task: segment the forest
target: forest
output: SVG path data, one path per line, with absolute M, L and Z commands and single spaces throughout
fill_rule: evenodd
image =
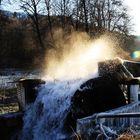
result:
M 97 38 L 102 35 L 106 33 L 110 35 L 110 36 L 114 36 L 114 40 L 119 40 L 121 48 L 129 53 L 135 50 L 135 36 L 130 33 L 133 29 L 133 25 L 131 21 L 131 18 L 128 13 L 127 8 L 124 4 L 122 0 L 18 0 L 12 1 L 0 0 L 0 7 L 0 68 L 35 68 L 42 67 L 41 65 L 44 59 L 46 52 L 53 48 L 56 49 L 58 44 L 56 40 L 55 32 L 59 30 L 63 30 L 63 34 L 61 35 L 61 39 L 66 39 L 70 37 L 73 32 L 82 32 L 87 34 L 93 39 Z M 17 3 L 20 8 L 21 12 L 15 12 L 17 11 L 10 12 L 3 10 L 4 6 L 7 4 L 13 4 Z M 3 4 L 5 1 L 5 5 Z

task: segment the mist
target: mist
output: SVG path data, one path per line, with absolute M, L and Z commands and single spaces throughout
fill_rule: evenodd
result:
M 44 74 L 47 77 L 51 77 L 55 79 L 62 79 L 60 78 L 66 79 L 70 79 L 83 78 L 91 75 L 97 73 L 97 65 L 99 61 L 102 61 L 108 59 L 113 59 L 116 57 L 122 56 L 127 54 L 119 47 L 120 43 L 119 40 L 118 40 L 110 34 L 106 33 L 95 39 L 91 38 L 87 33 L 83 32 L 78 32 L 74 31 L 66 35 L 62 29 L 57 29 L 54 33 L 53 38 L 54 36 L 54 46 L 56 46 L 52 49 L 50 49 L 46 52 Z

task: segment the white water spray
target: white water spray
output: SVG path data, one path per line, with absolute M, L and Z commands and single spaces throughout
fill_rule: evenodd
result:
M 104 36 L 97 40 L 92 41 L 89 37 L 83 38 L 83 35 L 79 35 L 78 33 L 73 33 L 69 40 L 60 38 L 60 34 L 58 31 L 58 41 L 56 41 L 57 46 L 55 50 L 50 50 L 47 55 L 46 64 L 47 68 L 45 69 L 44 79 L 46 75 L 55 78 L 64 80 L 62 81 L 46 82 L 46 85 L 39 90 L 39 94 L 35 102 L 31 105 L 30 105 L 25 113 L 23 131 L 22 129 L 21 140 L 57 140 L 66 139 L 68 135 L 63 132 L 64 122 L 68 113 L 70 112 L 71 98 L 75 92 L 80 86 L 84 82 L 88 79 L 94 78 L 93 74 L 97 71 L 97 65 L 98 61 L 102 61 L 108 58 L 110 59 L 116 57 L 116 51 L 114 51 L 116 46 L 114 42 L 110 38 Z M 92 78 L 87 76 L 92 75 Z M 79 79 L 82 77 L 84 79 Z M 79 80 L 72 80 L 77 79 Z
M 23 130 L 22 131 L 21 140 L 58 140 L 65 139 L 66 135 L 63 131 L 63 127 L 65 119 L 69 111 L 70 106 L 71 102 L 71 98 L 75 92 L 79 87 L 85 80 L 81 79 L 77 79 L 79 80 L 63 81 L 46 82 L 46 85 L 42 86 L 39 92 L 39 94 L 36 100 L 33 104 L 28 107 L 25 113 Z

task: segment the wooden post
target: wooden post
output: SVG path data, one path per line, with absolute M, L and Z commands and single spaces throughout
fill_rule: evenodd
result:
M 35 87 L 37 87 L 41 84 L 43 84 L 46 82 L 40 79 L 22 79 L 20 80 L 19 80 L 17 85 L 17 89 L 19 104 L 20 111 L 24 110 L 27 104 L 31 103 L 35 101 L 37 95 L 37 91 L 36 91 Z

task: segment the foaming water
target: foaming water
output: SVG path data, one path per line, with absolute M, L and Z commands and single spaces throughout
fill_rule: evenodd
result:
M 94 75 L 97 71 L 97 66 L 99 61 L 103 61 L 104 60 L 113 58 L 117 55 L 115 47 L 117 41 L 113 42 L 111 38 L 107 36 L 103 36 L 96 40 L 92 40 L 85 34 L 73 33 L 67 38 L 63 38 L 64 35 L 61 36 L 62 32 L 58 32 L 57 36 L 56 38 L 54 34 L 56 47 L 52 49 L 47 53 L 46 62 L 43 75 L 43 79 L 47 79 L 46 75 L 56 79 L 62 79 L 60 80 L 54 80 L 56 81 L 51 80 L 46 82 L 46 85 L 42 86 L 39 90 L 38 96 L 36 100 L 33 104 L 29 106 L 25 112 L 24 120 L 24 124 L 21 136 L 21 140 L 59 140 L 67 138 L 67 134 L 63 130 L 66 117 L 70 111 L 71 99 L 75 92 L 80 86 L 84 82 L 88 79 L 93 78 L 99 75 Z
M 71 102 L 71 98 L 74 94 L 75 92 L 86 79 L 76 79 L 78 80 L 60 81 L 47 81 L 45 85 L 40 88 L 38 96 L 36 100 L 33 104 L 29 105 L 26 111 L 25 112 L 24 120 L 24 124 L 21 137 L 21 140 L 59 140 L 67 138 L 67 134 L 63 132 L 64 122 L 69 111 Z

